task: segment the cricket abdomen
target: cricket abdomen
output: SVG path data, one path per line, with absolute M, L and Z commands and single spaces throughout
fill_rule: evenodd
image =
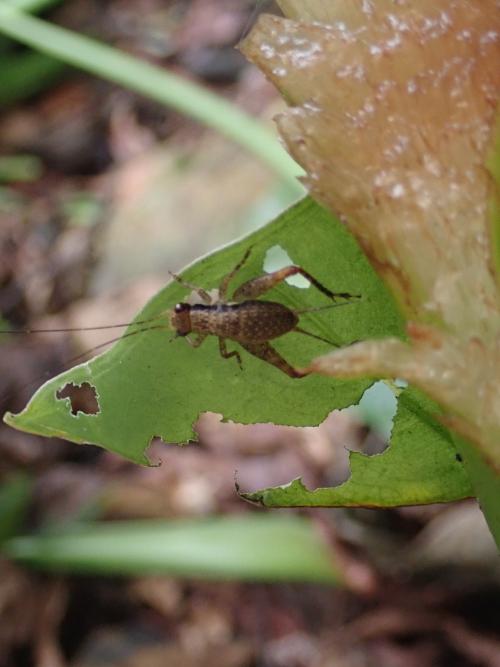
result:
M 298 322 L 298 316 L 286 306 L 276 302 L 250 300 L 241 303 L 209 305 L 199 304 L 193 305 L 190 310 L 191 326 L 193 332 L 211 334 L 224 338 L 245 342 L 262 342 L 274 339 L 292 330 Z

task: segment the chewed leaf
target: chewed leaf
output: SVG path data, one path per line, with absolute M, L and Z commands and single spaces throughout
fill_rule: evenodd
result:
M 79 443 L 97 444 L 137 462 L 147 463 L 145 451 L 153 437 L 158 436 L 167 442 L 183 443 L 195 437 L 192 426 L 201 412 L 210 411 L 222 414 L 224 419 L 245 423 L 264 422 L 302 426 L 319 424 L 332 409 L 345 407 L 357 402 L 370 383 L 367 379 L 339 380 L 314 375 L 301 379 L 291 379 L 274 367 L 246 353 L 235 343 L 227 340 L 228 350 L 239 349 L 243 369 L 232 359 L 221 359 L 216 339 L 211 336 L 196 350 L 180 338 L 173 340 L 164 312 L 187 297 L 186 289 L 174 281 L 154 297 L 137 317 L 137 322 L 158 316 L 158 325 L 140 334 L 124 336 L 110 351 L 59 376 L 44 385 L 21 413 L 4 417 L 7 423 L 19 429 L 47 436 L 58 436 Z M 231 284 L 233 290 L 241 283 L 262 273 L 264 260 L 269 249 L 279 244 L 295 264 L 299 264 L 332 290 L 360 294 L 362 298 L 346 306 L 303 315 L 300 320 L 305 329 L 343 345 L 360 339 L 402 335 L 403 323 L 394 302 L 353 239 L 333 216 L 309 199 L 305 199 L 275 220 L 248 237 L 201 260 L 187 269 L 182 277 L 188 282 L 210 290 L 217 287 L 222 277 L 233 268 L 251 245 L 252 251 L 248 261 Z M 330 350 L 326 343 L 290 332 L 272 343 L 293 366 L 304 366 L 317 356 Z M 328 299 L 314 288 L 302 289 L 283 283 L 265 296 L 298 309 L 328 305 Z M 93 409 L 79 408 L 65 390 L 70 385 L 88 388 L 97 402 Z
M 436 419 L 438 413 L 434 404 L 415 389 L 409 387 L 400 394 L 389 448 L 381 454 L 369 457 L 359 453 L 350 452 L 351 477 L 344 483 L 335 487 L 308 490 L 299 478 L 287 485 L 243 494 L 246 499 L 259 502 L 268 507 L 313 506 L 337 506 L 390 507 L 455 501 L 473 495 L 471 484 L 449 433 Z

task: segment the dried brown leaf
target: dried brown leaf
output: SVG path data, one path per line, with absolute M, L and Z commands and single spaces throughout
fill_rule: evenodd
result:
M 305 8 L 294 0 L 281 0 L 282 9 L 298 21 L 264 16 L 242 47 L 284 93 L 292 107 L 277 120 L 291 153 L 307 172 L 306 183 L 314 195 L 343 218 L 397 298 L 409 321 L 409 344 L 394 340 L 365 342 L 315 361 L 310 368 L 329 375 L 363 375 L 403 377 L 423 388 L 445 408 L 460 431 L 481 446 L 491 460 L 500 463 L 500 327 L 499 293 L 489 215 L 497 187 L 485 164 L 494 142 L 500 87 L 500 3 L 496 0 L 447 0 L 412 2 L 405 0 L 359 1 L 350 3 L 310 1 Z

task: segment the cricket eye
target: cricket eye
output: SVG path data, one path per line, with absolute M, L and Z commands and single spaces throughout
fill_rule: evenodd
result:
M 176 313 L 180 313 L 188 311 L 190 308 L 189 304 L 185 303 L 178 303 L 177 305 L 176 303 L 175 309 L 174 309 Z

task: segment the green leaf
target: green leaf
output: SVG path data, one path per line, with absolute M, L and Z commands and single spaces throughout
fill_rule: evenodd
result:
M 30 566 L 48 570 L 108 574 L 134 574 L 159 573 L 179 576 L 224 579 L 342 583 L 341 568 L 334 563 L 334 555 L 310 521 L 299 517 L 272 515 L 249 515 L 237 517 L 193 520 L 180 520 L 167 522 L 162 520 L 106 522 L 85 525 L 54 534 L 15 538 L 3 545 L 3 551 L 6 556 Z
M 242 351 L 243 370 L 231 359 L 220 358 L 216 339 L 210 336 L 198 349 L 192 349 L 182 338 L 169 342 L 172 332 L 162 329 L 126 337 L 105 354 L 55 378 L 40 389 L 22 413 L 4 417 L 7 423 L 19 429 L 47 436 L 59 436 L 75 442 L 97 444 L 137 462 L 146 463 L 145 450 L 153 437 L 158 436 L 167 442 L 185 442 L 195 436 L 192 426 L 201 412 L 211 411 L 241 423 L 270 422 L 302 426 L 319 424 L 331 410 L 356 403 L 370 384 L 370 380 L 334 380 L 318 376 L 293 380 L 274 367 Z M 250 278 L 260 274 L 267 252 L 279 245 L 294 262 L 301 265 L 331 290 L 361 294 L 363 298 L 347 305 L 301 316 L 301 325 L 310 331 L 345 345 L 359 339 L 403 334 L 403 323 L 389 294 L 344 226 L 311 199 L 306 198 L 269 224 L 248 237 L 197 262 L 183 273 L 184 280 L 208 289 L 218 286 L 221 277 L 233 268 L 250 245 L 253 249 L 249 260 L 232 284 L 233 288 Z M 327 344 L 292 332 L 277 340 L 274 345 L 292 364 L 300 366 L 329 348 Z M 69 382 L 77 385 L 86 382 L 96 389 L 100 410 L 96 415 L 70 413 L 69 399 L 58 400 L 55 394 Z M 313 287 L 305 289 L 282 284 L 270 292 L 268 298 L 299 308 L 329 305 L 330 301 Z M 141 321 L 162 313 L 186 297 L 186 289 L 173 282 L 152 299 L 136 319 Z M 228 350 L 239 348 L 228 341 Z
M 470 480 L 457 453 L 450 432 L 436 420 L 439 413 L 432 401 L 414 388 L 407 388 L 400 394 L 389 447 L 380 455 L 368 456 L 354 452 L 350 453 L 351 477 L 344 483 L 335 487 L 308 490 L 299 478 L 288 485 L 242 494 L 244 498 L 261 503 L 269 507 L 312 506 L 342 506 L 391 507 L 454 501 L 474 495 Z

